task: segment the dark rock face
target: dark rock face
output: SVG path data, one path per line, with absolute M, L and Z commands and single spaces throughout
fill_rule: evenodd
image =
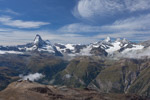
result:
M 96 48 L 92 48 L 91 53 L 92 54 L 94 54 L 96 56 L 107 56 L 108 54 L 105 50 L 100 47 Z
M 146 47 L 149 47 L 150 45 L 150 40 L 146 41 L 145 41 L 141 43 L 138 43 Z
M 9 51 L 13 51 L 11 50 L 15 51 L 19 51 L 19 49 L 15 46 L 9 46 L 11 47 L 7 46 L 6 47 L 0 46 L 0 50 Z
M 75 53 L 80 53 L 81 49 L 85 48 L 87 46 L 85 45 L 76 45 L 75 48 Z
M 37 46 L 39 48 L 43 46 L 44 45 L 46 45 L 46 42 L 42 40 L 41 36 L 37 34 L 34 40 L 33 44 Z
M 47 87 L 36 87 L 34 88 L 29 89 L 29 90 L 41 93 L 44 94 L 53 92 Z
M 61 47 L 59 48 L 61 49 L 65 49 L 66 48 L 65 45 L 60 44 L 56 43 L 55 42 L 55 46 Z
M 123 47 L 118 51 L 121 52 L 128 48 L 132 48 L 133 46 L 134 45 L 130 43 L 125 47 Z

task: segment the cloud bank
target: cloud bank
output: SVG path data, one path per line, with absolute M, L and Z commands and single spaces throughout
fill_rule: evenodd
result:
M 149 18 L 150 20 L 150 14 L 144 14 L 139 16 L 133 17 L 131 17 L 127 18 L 114 21 L 112 24 L 97 26 L 91 25 L 80 23 L 75 23 L 64 26 L 58 30 L 61 32 L 68 33 L 94 33 L 92 34 L 97 33 L 99 34 L 93 35 L 93 37 L 98 38 L 106 38 L 108 36 L 113 37 L 111 38 L 116 38 L 120 37 L 125 38 L 123 37 L 128 38 L 136 39 L 134 38 L 135 36 L 137 40 L 140 40 L 141 37 L 141 40 L 146 40 L 142 38 L 144 37 L 148 39 L 147 36 L 149 37 L 150 30 L 149 25 L 150 27 L 150 23 Z
M 21 75 L 20 76 L 23 80 L 27 80 L 28 79 L 32 81 L 36 81 L 44 77 L 44 75 L 40 73 L 33 73 L 35 74 L 30 74 L 25 76 Z
M 30 21 L 16 20 L 13 19 L 9 16 L 1 16 L 0 19 L 0 24 L 13 27 L 20 28 L 38 28 L 44 25 L 46 25 L 51 24 L 46 22 Z
M 150 52 L 150 47 L 147 47 L 149 48 L 145 48 L 140 50 L 132 50 L 128 52 L 119 54 L 118 56 L 117 54 L 117 57 L 122 58 L 122 57 L 125 58 L 134 58 L 132 59 L 136 58 L 137 59 L 150 58 L 150 54 L 149 50 Z

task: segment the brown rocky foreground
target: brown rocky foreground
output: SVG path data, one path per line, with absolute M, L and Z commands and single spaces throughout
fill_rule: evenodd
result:
M 149 100 L 147 97 L 147 99 L 143 97 L 132 94 L 110 94 L 100 93 L 94 90 L 89 89 L 87 88 L 83 89 L 69 88 L 64 86 L 58 86 L 42 85 L 38 83 L 27 81 L 17 81 L 19 82 L 14 82 L 9 85 L 6 89 L 0 92 L 0 100 Z

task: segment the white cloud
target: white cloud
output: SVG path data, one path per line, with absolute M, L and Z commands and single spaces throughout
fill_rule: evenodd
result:
M 119 11 L 122 9 L 122 5 L 120 4 L 118 3 L 120 2 L 115 2 L 111 0 L 80 0 L 78 4 L 75 8 L 75 12 L 74 13 L 75 15 L 78 14 L 82 17 L 87 18 L 97 15 L 99 15 L 110 12 Z
M 15 15 L 19 15 L 21 14 L 10 9 L 7 9 L 3 12 L 9 13 Z
M 145 31 L 150 30 L 149 28 L 150 24 L 149 18 L 150 20 L 150 14 L 146 14 L 148 15 L 143 15 L 135 17 L 133 17 L 125 19 L 115 21 L 112 25 L 108 25 L 104 26 L 101 27 L 102 30 L 107 30 L 105 29 L 112 31 L 116 31 L 114 30 L 121 31 L 133 31 L 137 30 L 135 31 L 140 30 L 138 31 L 143 30 Z
M 70 33 L 69 32 L 73 33 L 86 32 L 104 32 L 102 33 L 107 32 L 107 33 L 110 32 L 112 33 L 117 32 L 131 32 L 135 31 L 137 32 L 150 30 L 149 28 L 150 24 L 150 21 L 148 21 L 150 18 L 150 14 L 145 14 L 147 15 L 136 16 L 138 17 L 132 17 L 124 19 L 118 20 L 111 24 L 100 26 L 96 26 L 88 25 L 80 23 L 75 23 L 68 25 L 65 26 L 59 29 L 60 32 L 66 32 Z
M 79 16 L 83 18 L 90 18 L 96 16 L 103 16 L 107 15 L 107 16 L 118 13 L 119 12 L 125 12 L 123 11 L 131 12 L 140 11 L 150 9 L 150 0 L 122 0 L 124 1 L 120 0 L 79 0 L 79 1 L 73 12 L 73 13 L 75 16 Z
M 85 32 L 100 32 L 100 26 L 93 26 L 80 23 L 72 23 L 74 24 L 70 24 L 63 27 L 58 30 L 60 32 L 74 33 Z
M 131 58 L 142 59 L 146 57 L 150 58 L 150 54 L 149 50 L 150 52 L 150 47 L 142 49 L 140 49 L 140 48 L 136 50 L 137 49 L 132 50 L 132 49 L 128 51 L 117 55 L 117 57 L 122 58 L 122 57 L 127 58 Z
M 44 75 L 40 73 L 35 73 L 33 74 L 29 74 L 25 76 L 21 75 L 19 75 L 23 80 L 27 80 L 28 79 L 32 81 L 36 81 L 44 77 Z
M 38 28 L 44 25 L 47 25 L 51 23 L 43 22 L 29 21 L 15 20 L 14 21 L 11 17 L 7 16 L 3 16 L 1 17 L 0 18 L 0 22 L 1 24 L 13 27 L 22 28 Z
M 19 45 L 27 43 L 32 42 L 34 38 L 37 35 L 35 34 L 40 34 L 43 39 L 45 40 L 49 40 L 53 43 L 72 43 L 85 44 L 98 41 L 98 40 L 94 38 L 96 37 L 91 37 L 83 35 L 80 35 L 72 33 L 63 33 L 59 32 L 57 33 L 56 31 L 54 32 L 50 30 L 38 30 L 34 31 L 20 30 L 12 30 L 10 31 L 0 32 L 0 45 Z
M 150 22 L 150 21 L 148 21 L 150 18 L 150 14 L 147 14 L 139 16 L 135 17 L 132 17 L 128 18 L 115 21 L 114 23 L 102 26 L 96 26 L 88 25 L 80 23 L 76 23 L 68 25 L 65 26 L 59 29 L 60 32 L 69 33 L 100 33 L 97 35 L 93 36 L 93 38 L 104 38 L 108 36 L 110 36 L 114 38 L 123 37 L 134 40 L 137 40 L 148 39 L 148 34 L 150 34 L 150 28 L 149 30 Z M 134 38 L 135 37 L 137 38 Z
M 150 5 L 149 7 L 150 3 L 150 0 L 125 0 L 126 10 L 127 8 L 130 12 L 139 11 L 150 9 Z
M 2 13 L 14 15 L 21 15 L 21 14 L 11 9 L 7 8 L 8 9 L 4 9 L 2 10 L 1 8 L 0 12 Z
M 12 30 L 13 29 L 5 28 L 0 28 L 0 32 L 8 32 Z
M 150 28 L 149 30 L 150 22 L 148 21 L 150 18 L 150 14 L 146 14 L 148 15 L 145 15 L 134 17 L 129 18 L 115 21 L 114 23 L 103 26 L 94 26 L 81 23 L 76 23 L 68 25 L 65 26 L 57 30 L 39 30 L 31 31 L 15 29 L 6 29 L 0 28 L 0 45 L 13 45 L 24 44 L 30 42 L 32 42 L 36 34 L 40 34 L 43 38 L 44 40 L 48 39 L 49 40 L 53 43 L 78 43 L 85 44 L 98 41 L 107 37 L 108 36 L 113 37 L 111 38 L 116 38 L 120 37 L 124 38 L 124 37 L 131 40 L 138 41 L 145 40 L 149 40 L 150 36 Z M 87 36 L 89 35 L 89 32 L 91 36 Z
M 45 40 L 50 40 L 52 44 L 53 43 L 63 43 L 84 44 L 96 42 L 101 40 L 109 36 L 113 38 L 117 38 L 119 37 L 126 38 L 130 40 L 137 41 L 145 40 L 149 40 L 150 36 L 150 34 L 149 36 L 150 30 L 144 31 L 143 32 L 139 31 L 135 31 L 119 32 L 115 32 L 111 33 L 107 32 L 103 33 L 104 32 L 99 32 L 99 34 L 91 36 L 87 36 L 86 34 L 79 35 L 74 33 L 65 33 L 65 34 L 60 32 L 58 33 L 48 30 L 41 30 L 33 31 L 17 30 L 13 30 L 9 29 L 11 30 L 7 31 L 0 32 L 0 45 L 18 45 L 25 44 L 31 42 L 33 42 L 33 40 L 36 34 L 40 34 L 44 41 Z

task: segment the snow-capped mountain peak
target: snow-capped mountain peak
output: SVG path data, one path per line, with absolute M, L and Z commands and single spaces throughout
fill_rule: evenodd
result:
M 42 39 L 40 35 L 37 34 L 33 42 L 31 43 L 29 43 L 20 47 L 19 46 L 19 50 L 27 52 L 32 52 L 30 51 L 35 52 L 47 52 L 52 54 L 59 55 L 60 54 L 61 55 L 54 45 L 53 46 L 49 40 L 46 40 L 46 41 Z
M 40 47 L 45 44 L 46 44 L 45 41 L 42 40 L 41 36 L 37 34 L 33 42 L 33 44 L 39 47 Z
M 123 38 L 122 42 L 125 43 L 129 43 L 129 41 L 125 38 Z
M 111 38 L 109 37 L 108 37 L 103 41 L 107 42 L 111 42 Z
M 121 42 L 121 39 L 119 38 L 117 38 L 115 42 Z
M 131 55 L 130 56 L 134 53 L 142 55 L 142 52 L 145 51 L 147 55 L 147 51 L 149 51 L 150 50 L 150 46 L 147 42 L 143 44 L 144 43 L 135 43 L 131 42 L 124 38 L 125 39 L 121 39 L 119 38 L 114 41 L 111 41 L 110 37 L 107 37 L 105 40 L 94 43 L 89 44 L 85 45 L 71 44 L 66 44 L 56 43 L 52 45 L 50 41 L 48 40 L 43 40 L 40 35 L 37 34 L 33 42 L 24 45 L 14 46 L 10 46 L 4 47 L 6 46 L 0 46 L 0 54 L 12 53 L 19 54 L 20 54 L 32 52 L 38 53 L 36 52 L 43 53 L 48 53 L 56 55 L 61 55 L 67 56 L 65 55 L 72 56 L 89 56 L 93 55 L 100 56 L 112 57 L 117 55 L 118 57 L 122 57 L 127 55 Z

